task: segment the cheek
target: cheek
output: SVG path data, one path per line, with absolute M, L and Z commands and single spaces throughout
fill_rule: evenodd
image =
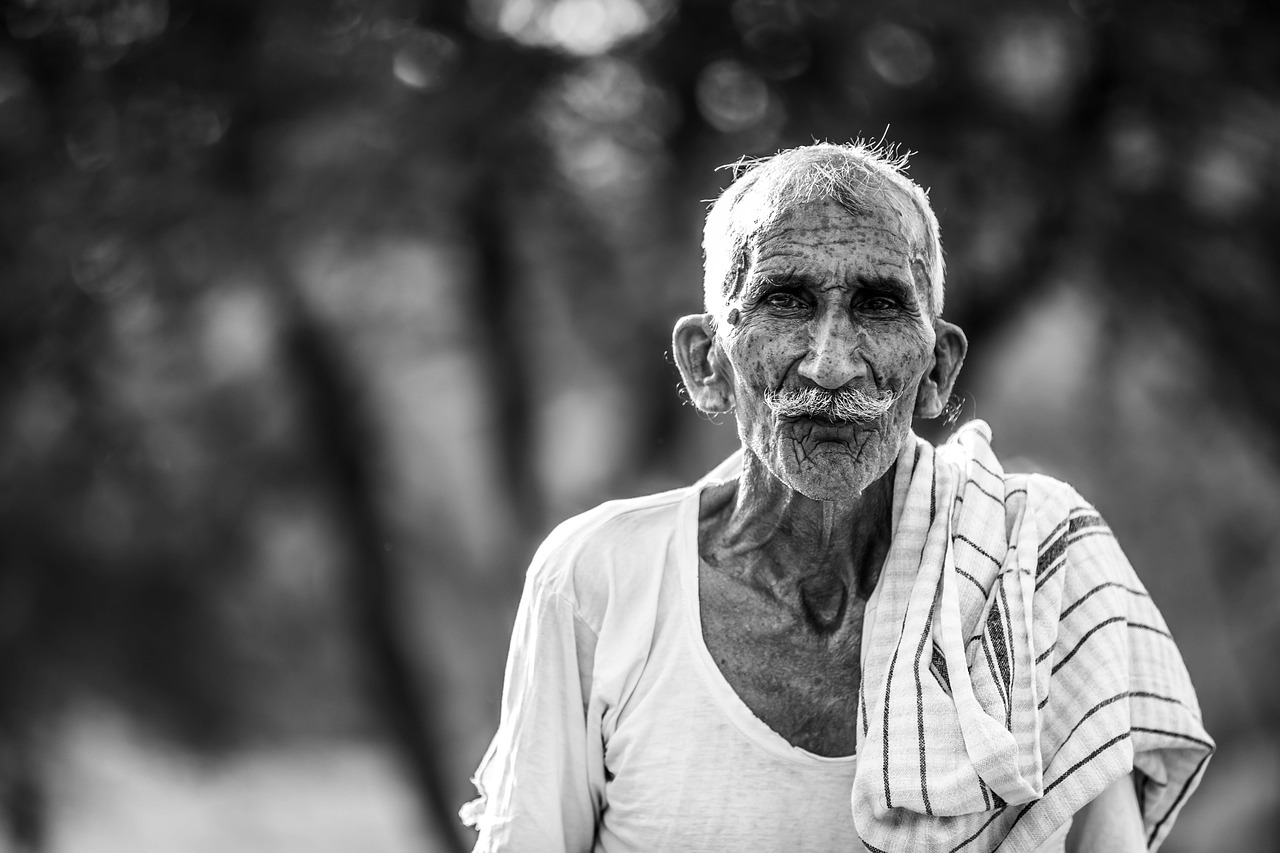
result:
M 879 380 L 896 387 L 918 380 L 926 371 L 930 365 L 933 343 L 930 337 L 914 328 L 906 330 L 898 330 L 892 334 L 875 336 L 867 345 L 867 356 L 874 368 Z
M 792 349 L 784 335 L 775 333 L 762 325 L 745 331 L 732 347 L 731 357 L 739 383 L 751 388 L 770 388 L 776 385 L 786 370 L 790 360 L 786 354 Z

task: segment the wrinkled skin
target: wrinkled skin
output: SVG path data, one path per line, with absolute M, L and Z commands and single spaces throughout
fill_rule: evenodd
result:
M 829 200 L 791 210 L 761 236 L 735 306 L 741 306 L 737 325 L 723 327 L 721 341 L 737 405 L 739 431 L 744 447 L 763 462 L 774 479 L 812 499 L 836 501 L 859 494 L 888 469 L 909 433 L 918 384 L 931 363 L 936 336 L 928 304 L 929 287 L 922 263 L 912 264 L 912 246 L 893 210 L 881 210 L 856 218 Z M 762 403 L 766 389 L 810 384 L 833 391 L 847 386 L 903 393 L 892 414 L 869 425 L 835 425 L 807 419 L 779 422 Z
M 735 411 L 745 455 L 741 479 L 703 492 L 699 535 L 701 608 L 705 642 L 729 682 L 755 714 L 793 744 L 823 755 L 847 755 L 853 750 L 863 608 L 889 546 L 893 464 L 909 435 L 912 416 L 935 417 L 942 411 L 967 347 L 961 330 L 933 316 L 922 223 L 904 199 L 893 198 L 868 213 L 855 215 L 829 200 L 792 208 L 757 238 L 741 287 L 731 296 L 729 316 L 717 324 L 708 314 L 685 317 L 676 325 L 675 351 L 690 397 L 705 411 Z M 869 424 L 776 418 L 763 401 L 768 390 L 803 386 L 901 392 L 901 397 L 887 415 Z

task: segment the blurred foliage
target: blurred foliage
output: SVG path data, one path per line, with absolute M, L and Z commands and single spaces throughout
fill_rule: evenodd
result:
M 1261 460 L 1280 461 L 1280 287 L 1280 161 L 1280 11 L 1271 2 L 1154 0 L 836 2 L 816 0 L 10 0 L 0 32 L 0 693 L 0 803 L 15 845 L 38 849 L 46 838 L 45 755 L 65 718 L 87 703 L 108 702 L 186 746 L 216 753 L 269 740 L 378 733 L 397 749 L 441 838 L 461 789 L 446 745 L 487 735 L 462 697 L 495 692 L 511 604 L 532 542 L 556 519 L 605 497 L 686 482 L 733 438 L 684 411 L 665 349 L 674 317 L 697 309 L 702 207 L 731 177 L 715 166 L 810 140 L 882 135 L 916 151 L 911 173 L 932 191 L 948 249 L 948 314 L 970 333 L 972 382 L 992 373 L 1004 338 L 1065 287 L 1104 319 L 1093 348 L 1173 328 L 1177 366 L 1198 379 L 1191 407 L 1220 406 Z M 1229 590 L 1262 588 L 1280 553 L 1264 519 L 1221 531 L 1227 609 L 1248 604 Z M 1273 731 L 1280 702 L 1275 687 L 1258 686 L 1247 718 Z M 1245 642 L 1262 659 L 1277 637 L 1274 618 Z M 1092 434 L 1059 436 L 1087 453 Z M 1080 340 L 1057 342 L 1067 360 Z

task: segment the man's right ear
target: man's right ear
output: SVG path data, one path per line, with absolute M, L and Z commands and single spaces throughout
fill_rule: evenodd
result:
M 673 336 L 673 352 L 688 395 L 698 409 L 709 414 L 732 412 L 734 405 L 733 378 L 727 360 L 715 341 L 715 324 L 711 313 L 683 316 L 675 325 Z

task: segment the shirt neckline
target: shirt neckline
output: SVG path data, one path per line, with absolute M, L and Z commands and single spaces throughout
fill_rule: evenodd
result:
M 688 640 L 703 676 L 704 683 L 722 710 L 738 729 L 753 742 L 774 756 L 793 762 L 811 765 L 838 766 L 856 764 L 856 753 L 843 756 L 822 756 L 792 744 L 757 716 L 737 693 L 716 664 L 704 640 L 700 609 L 698 523 L 701 494 L 708 483 L 701 483 L 691 490 L 680 508 L 677 520 L 677 540 L 678 566 Z M 856 708 L 851 701 L 850 712 L 856 714 Z M 866 627 L 864 622 L 863 643 L 866 637 Z

